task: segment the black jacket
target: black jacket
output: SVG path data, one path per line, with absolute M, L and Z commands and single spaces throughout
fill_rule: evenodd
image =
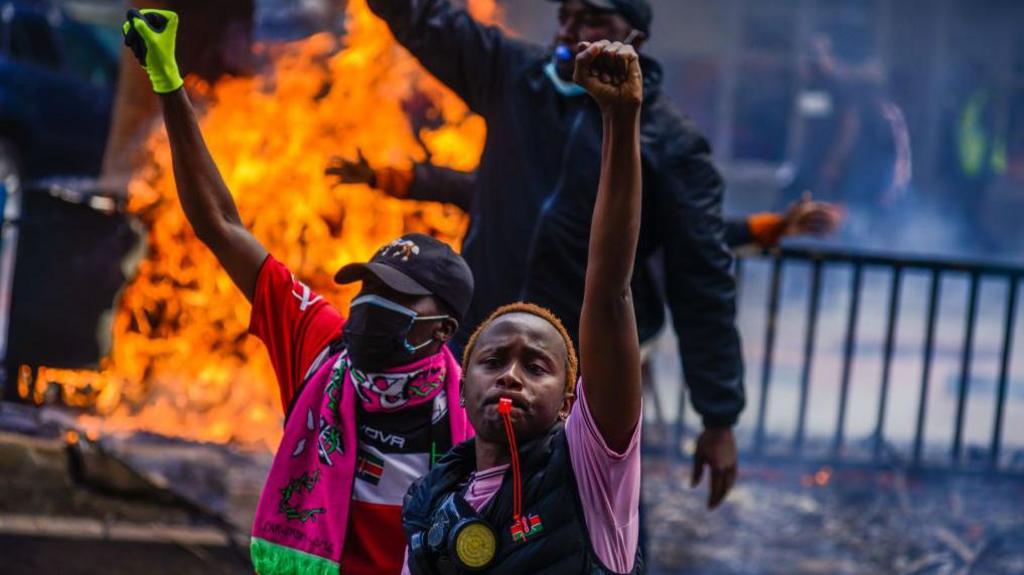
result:
M 466 172 L 435 165 L 428 162 L 415 163 L 412 172 L 412 179 L 406 192 L 406 198 L 415 200 L 439 202 L 453 205 L 467 212 L 471 212 L 475 178 L 475 172 Z M 728 248 L 737 249 L 756 244 L 746 217 L 726 217 L 724 238 Z
M 602 121 L 596 105 L 586 95 L 569 98 L 560 95 L 542 69 L 550 57 L 546 49 L 505 36 L 498 28 L 483 26 L 445 0 L 368 0 L 370 8 L 387 22 L 397 40 L 487 122 L 486 144 L 477 173 L 469 230 L 463 244 L 463 254 L 474 273 L 477 287 L 466 324 L 471 327 L 500 305 L 524 299 L 547 307 L 560 316 L 575 338 L 583 295 L 590 223 L 599 176 Z M 735 282 L 731 272 L 732 257 L 725 243 L 721 208 L 724 182 L 712 163 L 707 141 L 673 108 L 660 90 L 661 68 L 652 60 L 642 57 L 645 85 L 641 132 L 644 189 L 642 230 L 633 289 L 642 339 L 653 336 L 664 322 L 663 301 L 658 285 L 652 278 L 648 260 L 655 251 L 663 252 L 665 292 L 679 339 L 683 366 L 695 409 L 703 416 L 705 425 L 734 424 L 744 405 L 743 368 L 739 337 L 735 325 Z
M 467 511 L 459 519 L 476 518 L 484 520 L 496 534 L 497 546 L 493 567 L 486 571 L 491 574 L 574 574 L 591 575 L 612 574 L 593 550 L 572 465 L 570 452 L 563 425 L 559 422 L 544 436 L 521 446 L 519 455 L 523 463 L 523 515 L 539 517 L 543 529 L 525 542 L 515 542 L 511 535 L 513 503 L 513 484 L 510 467 L 493 499 L 478 514 L 464 501 L 458 505 Z M 463 486 L 476 467 L 475 440 L 471 439 L 452 448 L 427 475 L 414 482 L 403 500 L 402 521 L 410 548 L 409 566 L 418 565 L 421 556 L 428 569 L 443 575 L 458 572 L 447 558 L 436 558 L 416 551 L 423 547 L 413 544 L 415 534 L 425 535 L 431 527 L 448 520 L 448 529 L 452 527 L 450 517 L 446 517 L 440 509 L 444 500 L 451 495 L 461 498 Z M 638 546 L 631 575 L 646 572 L 641 550 Z

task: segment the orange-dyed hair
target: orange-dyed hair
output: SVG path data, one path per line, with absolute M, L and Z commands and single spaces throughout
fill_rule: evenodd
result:
M 480 334 L 499 317 L 514 313 L 526 313 L 543 319 L 555 327 L 562 338 L 567 350 L 566 373 L 566 388 L 569 393 L 574 394 L 577 380 L 578 361 L 572 340 L 564 326 L 554 313 L 547 309 L 532 303 L 518 302 L 500 307 L 493 312 L 474 330 L 467 343 L 463 352 L 462 364 L 463 374 L 468 371 L 469 361 Z

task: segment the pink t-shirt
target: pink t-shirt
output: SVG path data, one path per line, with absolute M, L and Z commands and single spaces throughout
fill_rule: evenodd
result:
M 609 448 L 598 430 L 589 409 L 581 380 L 577 390 L 578 397 L 565 424 L 566 436 L 584 517 L 594 552 L 607 568 L 619 573 L 627 573 L 633 569 L 638 543 L 641 463 L 640 452 L 640 423 L 636 428 L 625 452 L 619 453 Z M 500 488 L 507 464 L 471 474 L 465 499 L 478 513 L 491 500 Z M 410 574 L 406 560 L 403 575 Z

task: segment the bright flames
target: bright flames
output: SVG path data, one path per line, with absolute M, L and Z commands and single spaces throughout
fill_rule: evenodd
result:
M 358 186 L 331 187 L 322 170 L 332 154 L 353 157 L 358 146 L 374 165 L 406 165 L 426 157 L 401 106 L 403 101 L 422 93 L 435 105 L 440 126 L 418 134 L 436 163 L 469 170 L 475 166 L 485 137 L 485 123 L 425 72 L 392 38 L 384 23 L 371 14 L 363 0 L 348 1 L 348 35 L 340 39 L 323 34 L 284 46 L 263 47 L 275 64 L 270 72 L 255 78 L 226 79 L 211 87 L 190 83 L 203 111 L 202 126 L 206 141 L 237 203 L 243 219 L 259 240 L 303 281 L 344 310 L 354 291 L 333 285 L 332 274 L 343 264 L 367 259 L 376 247 L 407 231 L 429 232 L 455 245 L 465 229 L 466 217 L 459 211 L 439 205 L 403 203 Z M 99 373 L 39 368 L 35 400 L 40 401 L 46 383 L 57 381 L 68 404 L 88 408 L 80 423 L 89 434 L 138 429 L 192 439 L 276 448 L 282 414 L 275 378 L 262 343 L 246 334 L 251 307 L 193 233 L 177 202 L 166 135 L 160 129 L 148 142 L 152 160 L 131 182 L 129 208 L 149 226 L 147 252 L 136 279 L 125 290 L 114 325 L 114 347 Z M 477 18 L 492 22 L 498 15 L 494 0 L 474 0 L 469 4 Z

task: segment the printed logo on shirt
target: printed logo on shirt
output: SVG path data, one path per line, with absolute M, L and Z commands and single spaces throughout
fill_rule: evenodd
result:
M 364 436 L 368 439 L 381 444 L 399 448 L 400 449 L 404 447 L 406 443 L 406 438 L 400 434 L 392 433 L 373 428 L 367 425 L 362 425 L 361 430 Z
M 358 479 L 365 481 L 374 485 L 378 485 L 384 472 L 384 459 L 376 455 L 364 450 L 357 451 L 356 473 L 355 474 Z
M 314 295 L 311 289 L 303 283 L 293 278 L 294 282 L 294 287 L 291 293 L 299 302 L 299 308 L 300 312 L 304 312 L 312 305 L 323 298 L 319 295 Z

